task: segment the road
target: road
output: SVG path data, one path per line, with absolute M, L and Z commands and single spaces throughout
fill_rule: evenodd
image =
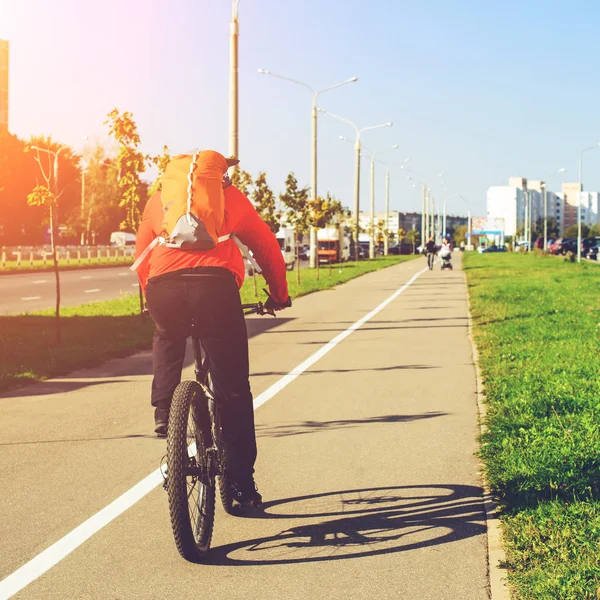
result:
M 94 301 L 109 300 L 133 292 L 138 288 L 136 275 L 126 266 L 74 270 L 65 270 L 60 273 L 62 306 L 75 306 Z M 1 275 L 0 282 L 2 293 L 0 300 L 0 314 L 12 314 L 53 308 L 55 303 L 55 278 L 53 272 L 38 272 L 29 274 Z
M 425 271 L 422 258 L 355 279 L 341 287 L 303 297 L 278 319 L 250 318 L 251 381 L 255 397 L 259 455 L 256 479 L 266 503 L 264 519 L 243 519 L 217 511 L 211 561 L 200 566 L 182 561 L 174 547 L 166 499 L 157 470 L 166 445 L 151 434 L 153 422 L 149 399 L 151 356 L 145 353 L 1 395 L 3 418 L 0 441 L 3 464 L 0 540 L 0 599 L 12 593 L 19 599 L 163 599 L 310 599 L 326 594 L 330 599 L 483 600 L 488 598 L 486 530 L 476 452 L 477 420 L 475 373 L 467 333 L 466 285 L 458 263 L 453 271 Z
M 74 270 L 65 270 L 60 272 L 61 290 L 61 306 L 75 306 L 96 301 L 110 300 L 138 290 L 137 277 L 128 267 L 115 267 Z M 53 272 L 39 272 L 30 274 L 0 275 L 0 284 L 2 291 L 0 298 L 0 314 L 15 314 L 53 308 L 55 304 L 55 278 Z M 308 261 L 301 261 L 301 268 L 308 268 Z

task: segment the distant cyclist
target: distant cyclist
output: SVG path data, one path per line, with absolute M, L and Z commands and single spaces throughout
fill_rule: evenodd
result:
M 436 244 L 432 235 L 427 242 L 425 247 L 427 255 L 428 268 L 432 271 L 434 263 L 435 255 L 437 251 Z
M 234 498 L 243 506 L 260 506 L 262 499 L 254 483 L 253 473 L 257 453 L 253 411 L 253 399 L 250 387 L 247 331 L 239 293 L 245 274 L 244 260 L 234 239 L 220 240 L 232 233 L 250 249 L 262 269 L 271 294 L 265 305 L 268 310 L 278 311 L 291 306 L 286 277 L 286 267 L 277 239 L 256 211 L 246 196 L 229 182 L 225 175 L 229 167 L 239 163 L 211 150 L 194 154 L 194 169 L 207 181 L 206 195 L 217 195 L 224 204 L 224 217 L 219 232 L 219 243 L 211 250 L 188 250 L 159 244 L 151 248 L 148 260 L 143 260 L 144 250 L 157 238 L 162 239 L 167 209 L 163 205 L 160 190 L 146 204 L 136 241 L 136 258 L 142 258 L 138 273 L 150 314 L 155 323 L 153 346 L 153 376 L 151 402 L 155 409 L 155 432 L 160 436 L 166 436 L 171 398 L 180 381 L 191 321 L 197 321 L 197 333 L 208 355 L 215 392 L 220 401 L 220 411 L 228 459 L 228 468 Z

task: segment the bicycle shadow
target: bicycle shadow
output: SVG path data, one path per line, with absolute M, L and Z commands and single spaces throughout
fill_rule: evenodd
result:
M 296 564 L 343 560 L 401 552 L 436 546 L 485 534 L 486 528 L 481 487 L 476 486 L 427 484 L 420 486 L 398 486 L 336 491 L 266 502 L 261 519 L 310 520 L 318 522 L 294 525 L 277 533 L 213 548 L 206 562 L 218 566 L 246 566 Z M 286 505 L 293 505 L 289 514 L 280 510 Z

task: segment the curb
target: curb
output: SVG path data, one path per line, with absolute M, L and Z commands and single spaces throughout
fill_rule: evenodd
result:
M 499 508 L 483 477 L 482 479 L 484 510 L 485 510 L 487 528 L 488 570 L 491 600 L 512 600 L 507 584 L 508 570 L 501 566 L 506 563 L 506 557 L 502 542 L 502 529 L 499 517 Z M 486 415 L 486 405 L 484 401 L 485 391 L 479 365 L 479 357 L 478 350 L 473 337 L 473 326 L 471 314 L 471 305 L 466 276 L 463 270 L 463 275 L 467 291 L 468 323 L 468 336 L 472 349 L 472 356 L 476 374 L 476 393 L 479 418 L 479 427 L 482 434 L 486 431 L 485 419 Z

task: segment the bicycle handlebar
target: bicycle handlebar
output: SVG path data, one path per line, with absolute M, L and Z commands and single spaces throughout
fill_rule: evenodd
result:
M 274 316 L 276 316 L 274 311 L 268 310 L 265 307 L 263 301 L 258 302 L 253 304 L 243 304 L 242 307 L 245 315 L 249 315 L 253 314 L 264 315 L 268 314 Z

